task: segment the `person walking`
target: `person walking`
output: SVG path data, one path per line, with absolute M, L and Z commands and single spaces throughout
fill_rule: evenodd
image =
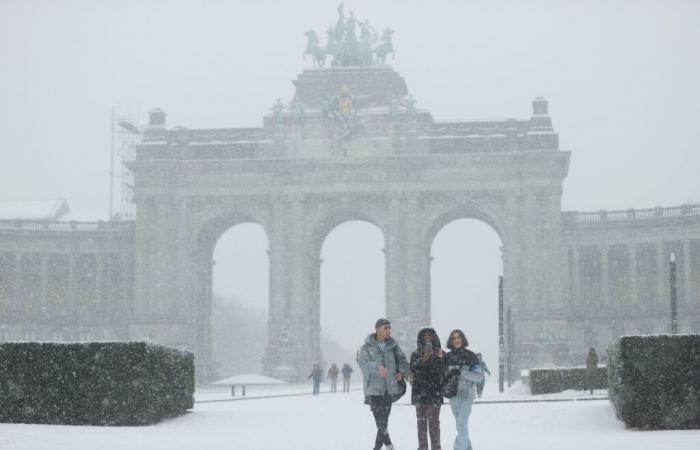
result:
M 350 390 L 351 374 L 352 376 L 353 371 L 352 367 L 348 364 L 344 363 L 343 367 L 341 370 L 343 377 L 343 392 L 349 392 Z
M 339 372 L 340 372 L 336 364 L 337 363 L 332 363 L 332 364 L 328 372 L 328 378 L 330 379 L 331 387 L 330 386 L 331 392 L 337 392 L 337 380 Z
M 400 393 L 399 382 L 406 378 L 409 367 L 407 359 L 397 343 L 391 336 L 391 324 L 389 320 L 380 317 L 375 323 L 375 332 L 368 335 L 359 351 L 358 360 L 363 376 L 363 385 L 365 397 L 365 403 L 369 405 L 374 417 L 377 429 L 374 446 L 374 450 L 380 450 L 384 444 L 386 450 L 394 449 L 388 430 L 388 425 L 392 402 L 392 396 Z
M 459 380 L 456 395 L 450 398 L 450 406 L 456 422 L 457 434 L 454 443 L 454 450 L 472 450 L 468 428 L 468 423 L 475 397 L 475 384 L 482 381 L 484 377 L 477 356 L 467 349 L 468 343 L 466 336 L 461 330 L 457 329 L 450 333 L 447 343 L 447 348 L 451 351 L 445 355 L 445 365 L 448 376 L 458 376 Z
M 485 384 L 485 374 L 492 375 L 485 361 L 483 358 L 481 353 L 476 353 L 482 373 L 484 374 L 484 379 L 476 384 L 476 389 L 478 398 L 481 398 L 484 390 Z
M 312 370 L 311 374 L 306 379 L 312 379 L 313 385 L 313 395 L 319 395 L 320 388 L 320 384 L 322 379 L 322 372 L 319 363 L 315 363 Z
M 439 419 L 441 407 L 443 402 L 442 383 L 445 371 L 444 354 L 437 334 L 433 328 L 424 328 L 417 334 L 417 348 L 410 356 L 410 372 L 409 379 L 412 380 L 411 401 L 416 410 L 418 441 L 418 450 L 428 450 L 428 429 L 430 437 L 430 449 L 435 450 L 441 450 L 440 435 L 440 423 Z
M 586 360 L 586 370 L 585 375 L 586 383 L 586 387 L 590 392 L 590 394 L 593 394 L 598 366 L 598 357 L 596 352 L 594 348 L 590 347 Z

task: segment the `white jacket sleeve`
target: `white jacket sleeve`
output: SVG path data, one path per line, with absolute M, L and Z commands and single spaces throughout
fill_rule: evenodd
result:
M 478 383 L 484 380 L 484 375 L 479 365 L 475 364 L 467 370 L 462 370 L 460 376 L 463 379 L 474 383 Z

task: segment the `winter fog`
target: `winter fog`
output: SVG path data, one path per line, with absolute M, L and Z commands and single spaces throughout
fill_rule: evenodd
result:
M 125 0 L 105 2 L 82 0 L 1 0 L 0 13 L 0 221 L 12 219 L 18 204 L 65 199 L 73 221 L 93 222 L 132 218 L 121 153 L 126 131 L 115 124 L 126 121 L 142 131 L 149 126 L 149 112 L 158 107 L 167 114 L 167 130 L 260 128 L 264 117 L 272 119 L 278 98 L 290 111 L 298 77 L 315 62 L 305 51 L 307 29 L 317 31 L 325 43 L 326 29 L 336 23 L 340 0 L 235 0 Z M 489 0 L 399 1 L 345 0 L 343 13 L 371 23 L 379 31 L 392 27 L 394 52 L 385 61 L 404 81 L 418 111 L 430 114 L 435 122 L 530 120 L 535 98 L 546 98 L 559 150 L 572 153 L 561 191 L 561 211 L 595 212 L 700 204 L 700 26 L 700 2 L 693 0 L 545 0 L 519 1 Z M 211 379 L 264 372 L 263 355 L 269 347 L 267 323 L 273 312 L 273 231 L 245 219 L 221 231 L 211 253 L 211 309 L 169 312 L 211 320 Z M 428 254 L 429 309 L 421 326 L 433 326 L 444 346 L 452 329 L 464 329 L 473 352 L 481 352 L 494 373 L 486 382 L 497 383 L 499 360 L 499 276 L 504 275 L 504 231 L 474 217 L 456 217 L 437 229 Z M 359 216 L 330 227 L 320 247 L 320 344 L 324 372 L 331 363 L 351 364 L 360 383 L 356 354 L 378 318 L 393 315 L 387 308 L 387 271 L 395 270 L 387 258 L 391 244 L 378 224 Z M 614 261 L 625 259 L 629 251 L 610 248 L 610 266 L 606 246 L 601 281 L 577 280 L 583 293 L 609 289 L 612 304 L 626 276 Z M 667 266 L 654 263 L 677 236 L 670 226 L 656 257 L 645 246 L 634 249 L 654 266 L 634 266 L 640 272 L 639 297 L 666 294 L 668 286 L 647 280 Z M 698 266 L 682 266 L 691 254 L 700 257 L 699 235 L 688 240 L 680 263 L 682 294 L 688 305 L 698 301 Z M 414 331 L 400 343 L 407 356 L 417 347 Z M 531 292 L 569 295 L 571 282 L 565 286 Z M 522 285 L 550 282 L 546 273 L 535 280 L 525 279 Z M 600 255 L 581 252 L 582 265 Z M 256 438 L 244 438 L 239 444 L 252 449 Z M 598 338 L 601 356 L 610 333 Z M 682 448 L 689 443 L 684 434 L 676 443 Z M 571 352 L 585 356 L 588 344 Z M 573 264 L 574 253 L 566 253 L 566 264 Z M 682 333 L 700 332 L 683 324 Z M 143 330 L 142 337 L 159 338 Z
M 544 95 L 550 102 L 554 126 L 560 135 L 562 149 L 572 151 L 571 169 L 564 183 L 562 210 L 588 211 L 673 206 L 700 199 L 700 184 L 694 170 L 699 166 L 700 58 L 697 53 L 699 5 L 694 1 L 646 2 L 474 2 L 448 1 L 428 6 L 422 2 L 375 2 L 359 0 L 346 5 L 361 18 L 369 16 L 376 25 L 396 29 L 396 57 L 388 61 L 404 78 L 419 107 L 431 111 L 436 120 L 528 117 L 531 99 Z M 106 219 L 109 194 L 110 107 L 136 124 L 144 124 L 147 110 L 158 106 L 168 113 L 168 125 L 201 128 L 258 126 L 277 98 L 290 102 L 293 92 L 291 81 L 312 59 L 302 57 L 306 29 L 323 29 L 334 13 L 333 1 L 262 2 L 121 2 L 117 3 L 6 1 L 0 5 L 0 52 L 6 61 L 0 74 L 0 144 L 3 162 L 0 166 L 0 198 L 7 201 L 66 198 L 72 211 Z M 463 326 L 495 367 L 497 350 L 497 277 L 502 273 L 498 234 L 484 223 L 465 219 L 446 227 L 433 245 L 433 324 L 443 332 Z M 334 230 L 323 245 L 322 332 L 352 353 L 371 326 L 373 317 L 384 314 L 383 235 L 369 223 L 347 223 Z M 215 251 L 214 292 L 264 317 L 267 311 L 267 238 L 260 227 L 243 225 L 223 235 Z M 115 178 L 117 212 L 120 179 Z

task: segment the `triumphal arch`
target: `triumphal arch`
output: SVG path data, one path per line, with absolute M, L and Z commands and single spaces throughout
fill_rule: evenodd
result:
M 136 221 L 61 225 L 45 220 L 0 220 L 0 300 L 10 308 L 0 324 L 1 338 L 50 338 L 49 330 L 74 328 L 86 304 L 114 312 L 109 319 L 82 320 L 79 325 L 88 337 L 97 323 L 108 338 L 151 340 L 195 351 L 200 379 L 206 379 L 210 355 L 212 260 L 214 246 L 224 231 L 245 221 L 262 225 L 269 239 L 270 284 L 268 349 L 263 364 L 267 375 L 295 378 L 322 357 L 320 349 L 320 250 L 325 237 L 336 226 L 348 220 L 365 220 L 380 228 L 385 239 L 386 313 L 403 339 L 430 321 L 430 249 L 433 238 L 444 225 L 459 218 L 475 218 L 492 226 L 503 243 L 503 306 L 510 316 L 504 329 L 501 355 L 511 355 L 511 372 L 539 365 L 579 363 L 589 345 L 601 345 L 628 332 L 662 332 L 667 329 L 668 255 L 672 251 L 679 265 L 679 290 L 682 330 L 700 330 L 700 300 L 697 295 L 700 272 L 700 206 L 690 204 L 672 208 L 582 213 L 561 211 L 562 183 L 568 172 L 571 152 L 560 149 L 545 99 L 535 97 L 529 118 L 480 121 L 438 122 L 414 100 L 403 77 L 384 61 L 392 50 L 392 29 L 379 33 L 340 12 L 337 24 L 330 28 L 325 46 L 314 31 L 307 32 L 307 51 L 315 63 L 294 79 L 294 98 L 277 101 L 258 128 L 204 129 L 167 128 L 165 111 L 152 110 L 134 159 L 126 164 L 135 176 Z M 68 305 L 75 314 L 50 315 L 53 292 L 63 292 L 55 301 Z M 85 276 L 76 261 L 86 262 L 92 276 Z
M 532 116 L 525 120 L 437 123 L 429 112 L 418 108 L 403 78 L 389 66 L 377 63 L 379 48 L 391 48 L 391 29 L 386 29 L 379 44 L 363 46 L 364 26 L 357 41 L 352 41 L 349 19 L 343 20 L 335 45 L 339 52 L 326 59 L 312 46 L 321 44 L 309 31 L 309 52 L 320 67 L 304 70 L 293 83 L 297 91 L 289 102 L 276 102 L 260 128 L 187 130 L 166 128 L 165 113 L 153 110 L 135 159 L 129 166 L 136 176 L 136 261 L 133 335 L 152 334 L 157 341 L 191 343 L 202 355 L 208 347 L 208 326 L 211 283 L 211 262 L 215 243 L 224 231 L 244 221 L 261 224 L 269 237 L 270 278 L 269 339 L 265 371 L 275 374 L 275 367 L 305 368 L 320 357 L 320 253 L 323 240 L 334 227 L 348 220 L 364 220 L 381 228 L 385 239 L 386 277 L 386 313 L 400 331 L 412 337 L 421 325 L 430 322 L 430 247 L 435 234 L 447 223 L 458 218 L 478 218 L 495 228 L 503 244 L 505 303 L 512 306 L 513 317 L 524 330 L 545 328 L 563 334 L 566 328 L 565 280 L 560 201 L 571 154 L 559 148 L 544 98 L 534 100 Z M 532 313 L 546 309 L 546 318 Z

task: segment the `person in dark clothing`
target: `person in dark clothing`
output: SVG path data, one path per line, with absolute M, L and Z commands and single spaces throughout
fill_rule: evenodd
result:
M 340 372 L 336 364 L 337 363 L 332 363 L 332 365 L 329 370 L 328 373 L 328 377 L 330 381 L 331 385 L 330 388 L 331 392 L 337 392 L 337 380 L 339 372 Z
M 384 446 L 386 450 L 393 450 L 394 448 L 388 432 L 388 425 L 392 402 L 392 396 L 400 393 L 399 382 L 407 376 L 409 367 L 408 361 L 397 343 L 391 336 L 391 325 L 389 320 L 382 318 L 375 322 L 375 332 L 367 337 L 358 354 L 358 362 L 363 374 L 363 385 L 365 397 L 365 403 L 369 404 L 376 423 L 377 431 L 375 439 L 374 450 L 379 450 Z
M 472 450 L 468 428 L 468 423 L 473 403 L 476 397 L 474 385 L 482 381 L 484 377 L 477 356 L 467 349 L 468 343 L 466 336 L 461 330 L 457 329 L 451 332 L 447 342 L 447 348 L 451 350 L 445 357 L 446 373 L 450 376 L 454 373 L 459 379 L 456 395 L 450 398 L 450 406 L 455 418 L 457 433 L 454 444 L 454 450 Z
M 320 385 L 322 378 L 322 372 L 318 363 L 315 363 L 311 373 L 308 377 L 308 379 L 312 379 L 313 383 L 313 395 L 318 395 L 320 390 Z
M 348 364 L 346 362 L 341 370 L 343 377 L 343 392 L 349 392 L 350 390 L 350 386 L 351 376 L 353 372 L 352 366 L 351 368 L 349 364 Z
M 587 357 L 586 362 L 586 371 L 585 375 L 586 381 L 586 388 L 590 390 L 590 394 L 593 394 L 595 383 L 596 375 L 598 367 L 598 357 L 596 352 L 594 348 L 590 347 Z
M 481 399 L 485 385 L 485 374 L 491 375 L 491 373 L 485 361 L 484 361 L 481 353 L 476 353 L 482 372 L 484 375 L 484 380 L 476 384 L 477 396 Z
M 419 450 L 428 450 L 428 429 L 430 436 L 430 449 L 435 450 L 441 450 L 440 435 L 440 423 L 439 418 L 441 406 L 443 402 L 442 389 L 442 381 L 445 373 L 444 356 L 437 333 L 431 328 L 424 328 L 417 335 L 417 348 L 410 356 L 410 379 L 412 380 L 411 401 L 416 407 L 417 426 Z

